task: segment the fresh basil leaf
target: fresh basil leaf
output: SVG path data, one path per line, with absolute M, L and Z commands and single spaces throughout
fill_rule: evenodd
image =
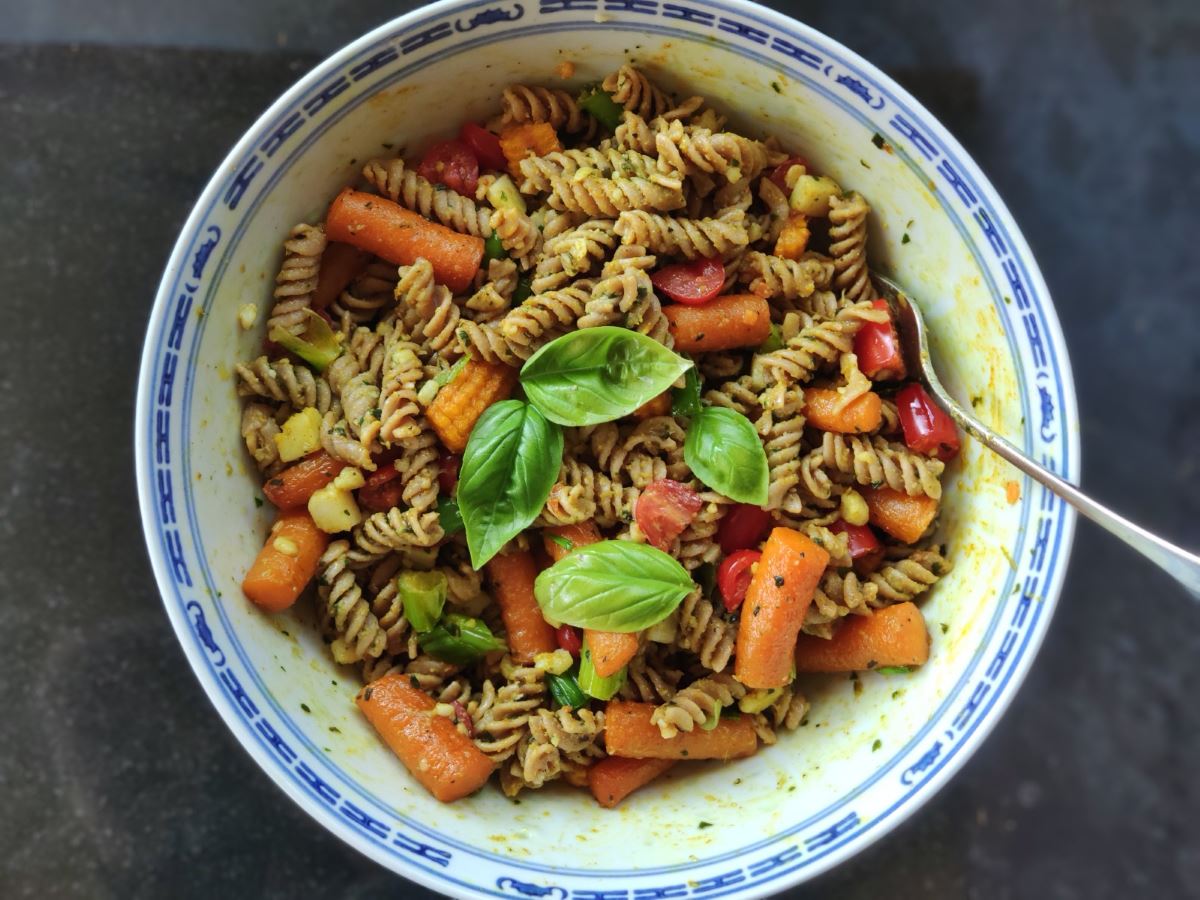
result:
M 436 627 L 418 638 L 421 648 L 435 658 L 456 665 L 468 665 L 476 661 L 488 652 L 506 649 L 506 643 L 494 635 L 482 620 L 459 614 L 447 614 Z
M 735 501 L 761 506 L 766 505 L 769 477 L 766 454 L 754 426 L 744 415 L 723 407 L 706 407 L 690 422 L 684 446 L 684 459 L 696 477 L 711 489 Z
M 420 633 L 428 632 L 436 625 L 445 605 L 448 590 L 447 579 L 444 573 L 439 571 L 405 571 L 397 577 L 396 587 L 403 606 L 405 617 L 414 630 Z
M 482 415 L 471 432 L 463 458 L 457 492 L 457 501 L 465 528 L 472 566 L 479 570 L 508 541 L 533 522 L 545 503 L 558 475 L 563 452 L 563 436 L 560 428 L 545 419 L 537 409 L 519 400 L 508 400 L 493 404 Z
M 612 95 L 598 86 L 594 86 L 582 94 L 577 102 L 579 106 L 594 117 L 600 124 L 610 131 L 614 131 L 621 122 L 624 109 L 613 100 Z
M 651 338 L 631 330 L 612 325 L 574 331 L 547 344 L 527 360 L 521 371 L 521 382 L 530 401 L 550 420 L 563 425 L 582 426 L 611 421 L 629 414 L 668 388 L 691 366 L 690 362 Z
M 588 696 L 605 701 L 615 696 L 625 682 L 627 674 L 627 667 L 623 667 L 613 675 L 601 677 L 595 670 L 590 650 L 584 647 L 581 652 L 578 681 L 581 691 Z
M 634 632 L 650 627 L 668 616 L 694 587 L 690 574 L 669 555 L 648 545 L 622 540 L 606 540 L 576 549 L 540 574 L 535 581 L 535 595 L 546 621 L 557 628 L 562 624 L 607 631 Z
M 548 687 L 553 698 L 559 706 L 570 707 L 576 711 L 587 706 L 587 698 L 580 686 L 574 669 L 562 675 L 547 674 L 546 679 Z
M 464 526 L 457 501 L 453 498 L 443 496 L 438 498 L 437 505 L 440 523 L 445 534 L 449 535 L 463 530 Z
M 681 416 L 689 418 L 696 416 L 701 409 L 700 394 L 700 379 L 694 366 L 686 372 L 684 387 L 672 389 L 672 415 Z

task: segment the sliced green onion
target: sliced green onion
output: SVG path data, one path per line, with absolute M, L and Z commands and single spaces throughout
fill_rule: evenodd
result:
M 411 626 L 419 633 L 427 632 L 434 628 L 443 610 L 447 595 L 447 580 L 445 574 L 439 571 L 406 571 L 397 576 L 397 589 L 403 604 L 406 618 Z
M 419 638 L 422 649 L 437 659 L 456 665 L 469 665 L 487 653 L 505 649 L 506 643 L 494 635 L 482 620 L 459 614 L 447 614 L 441 623 Z
M 762 353 L 769 353 L 783 348 L 784 344 L 782 337 L 782 331 L 779 325 L 772 323 L 770 327 L 770 333 L 760 346 L 757 352 Z
M 907 674 L 911 672 L 912 668 L 908 666 L 886 666 L 875 669 L 878 673 L 886 675 Z
M 546 678 L 550 693 L 559 706 L 568 707 L 577 710 L 586 707 L 588 701 L 578 682 L 575 667 L 562 675 L 547 674 Z
M 602 677 L 596 673 L 590 651 L 586 646 L 582 648 L 578 678 L 579 686 L 584 694 L 597 699 L 607 701 L 615 695 L 626 680 L 626 666 L 612 676 Z
M 719 723 L 722 717 L 722 708 L 718 707 L 700 726 L 703 731 L 710 731 L 715 729 Z
M 342 353 L 342 346 L 326 320 L 311 309 L 303 309 L 304 326 L 300 334 L 295 335 L 279 326 L 272 329 L 268 335 L 269 339 L 300 358 L 318 372 L 323 372 L 328 365 Z
M 441 496 L 437 502 L 440 525 L 447 536 L 462 530 L 464 526 L 457 501 L 452 498 Z
M 585 91 L 579 98 L 579 106 L 594 117 L 602 125 L 610 131 L 615 130 L 622 120 L 624 109 L 612 99 L 612 95 L 597 86 Z
M 442 387 L 452 382 L 469 362 L 471 357 L 468 355 L 464 355 L 452 366 L 446 369 L 441 370 L 433 379 L 438 386 Z
M 494 232 L 485 239 L 483 262 L 485 264 L 492 260 L 506 259 L 508 255 L 498 235 Z

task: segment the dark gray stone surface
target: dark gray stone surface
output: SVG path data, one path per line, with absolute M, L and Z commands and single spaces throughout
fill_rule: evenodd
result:
M 176 231 L 221 155 L 277 94 L 323 55 L 410 4 L 375 2 L 10 2 L 0 2 L 0 301 L 8 314 L 0 340 L 0 628 L 9 636 L 0 659 L 0 869 L 0 897 L 429 897 L 326 835 L 277 790 L 228 736 L 176 649 L 146 562 L 136 505 L 130 449 L 132 401 L 145 318 Z M 1190 0 L 1146 4 L 1052 0 L 991 5 L 865 0 L 854 4 L 780 4 L 884 67 L 941 116 L 992 178 L 1031 241 L 1057 302 L 1074 362 L 1082 409 L 1085 487 L 1184 545 L 1200 546 L 1200 274 L 1195 247 L 1200 227 L 1200 6 Z M 1069 583 L 1048 641 L 1023 691 L 983 749 L 925 810 L 862 856 L 792 897 L 1200 897 L 1200 782 L 1193 764 L 1199 736 L 1200 612 L 1178 587 L 1086 524 L 1080 528 Z

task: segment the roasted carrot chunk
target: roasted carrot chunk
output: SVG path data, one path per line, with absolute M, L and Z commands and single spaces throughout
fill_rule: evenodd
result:
M 795 663 L 797 672 L 843 672 L 860 671 L 887 666 L 920 666 L 928 660 L 930 642 L 928 632 L 921 612 L 911 601 L 876 610 L 871 616 L 847 616 L 829 640 L 809 635 L 800 635 L 795 652 Z
M 668 759 L 720 759 L 725 760 L 753 755 L 757 748 L 757 737 L 750 717 L 722 718 L 712 730 L 696 729 L 691 732 L 680 732 L 673 738 L 663 738 L 658 726 L 651 721 L 651 716 L 656 708 L 655 704 L 613 700 L 608 702 L 605 715 L 605 739 L 607 752 L 612 756 L 641 759 L 645 758 Z
M 557 646 L 555 631 L 544 619 L 534 593 L 534 584 L 538 569 L 533 557 L 528 551 L 494 555 L 485 565 L 504 621 L 510 653 L 514 659 L 524 662 L 531 662 L 536 654 L 555 650 Z
M 625 797 L 649 783 L 672 767 L 676 761 L 672 759 L 633 759 L 610 756 L 589 767 L 587 771 L 588 785 L 597 802 L 603 807 L 612 808 L 619 804 Z
M 639 644 L 637 635 L 633 633 L 610 632 L 585 629 L 583 642 L 585 646 L 590 650 L 595 671 L 601 677 L 608 677 L 617 673 L 637 654 Z
M 702 305 L 671 304 L 663 307 L 677 351 L 692 353 L 760 346 L 770 333 L 770 313 L 767 301 L 752 294 L 720 296 Z
M 882 419 L 882 401 L 877 393 L 870 391 L 855 398 L 840 409 L 841 397 L 835 388 L 804 388 L 804 414 L 809 424 L 821 430 L 840 433 L 861 434 L 875 431 L 880 426 Z
M 258 556 L 243 580 L 243 590 L 248 599 L 267 612 L 278 612 L 291 606 L 315 575 L 318 562 L 328 543 L 328 535 L 317 527 L 306 510 L 282 511 Z
M 918 541 L 932 522 L 938 512 L 938 501 L 927 496 L 910 496 L 906 493 L 888 487 L 872 488 L 862 487 L 859 491 L 868 505 L 870 522 L 901 541 L 912 543 Z
M 518 178 L 521 174 L 518 162 L 529 155 L 544 156 L 552 152 L 563 150 L 554 127 L 547 122 L 536 122 L 509 126 L 500 132 L 499 139 L 501 149 L 508 163 L 511 174 Z

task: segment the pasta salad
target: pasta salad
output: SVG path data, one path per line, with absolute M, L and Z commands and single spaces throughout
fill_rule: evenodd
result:
M 416 779 L 442 802 L 465 797 L 495 776 L 508 796 L 562 779 L 610 807 L 677 764 L 748 756 L 807 719 L 802 676 L 925 664 L 931 641 L 916 601 L 951 567 L 933 537 L 946 462 L 959 451 L 954 425 L 907 374 L 892 312 L 873 287 L 867 265 L 867 202 L 780 145 L 727 130 L 725 118 L 701 97 L 675 99 L 628 64 L 585 92 L 517 84 L 503 90 L 497 117 L 430 146 L 416 164 L 401 157 L 375 159 L 330 204 L 323 223 L 298 223 L 285 238 L 262 355 L 237 367 L 242 437 L 278 515 L 242 586 L 248 599 L 268 613 L 286 610 L 307 592 L 333 659 L 362 673 L 357 706 Z M 242 326 L 255 328 L 256 309 L 242 309 Z

